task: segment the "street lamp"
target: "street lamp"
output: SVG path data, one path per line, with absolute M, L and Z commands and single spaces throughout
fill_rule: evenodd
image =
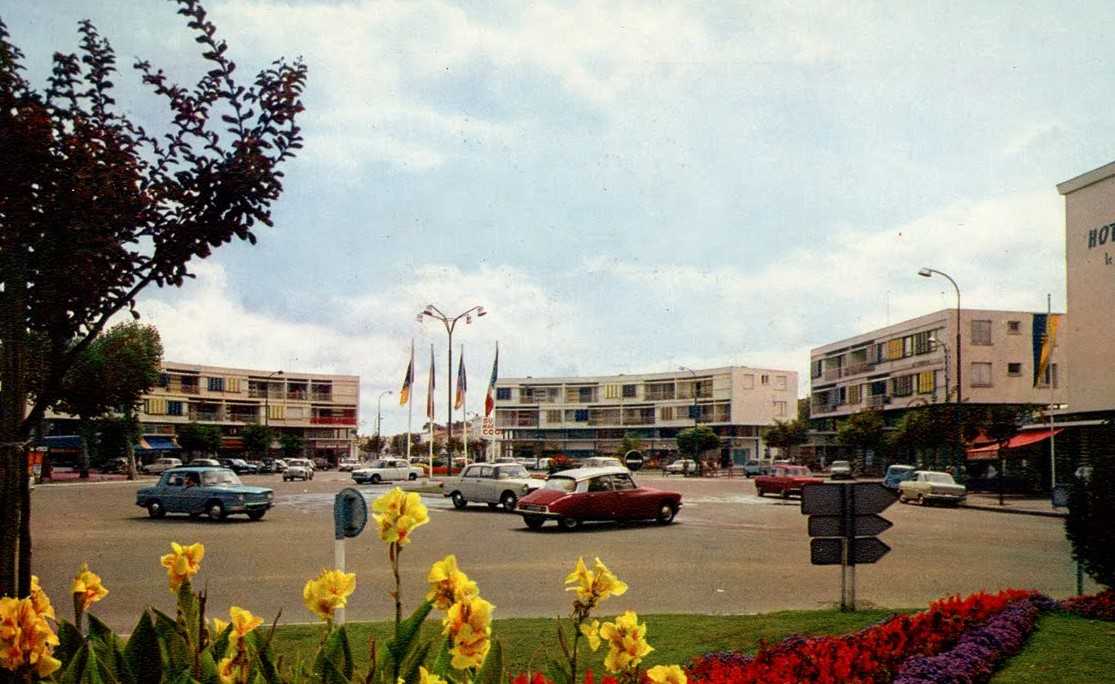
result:
M 283 370 L 278 370 L 267 376 L 264 383 L 265 405 L 264 423 L 265 431 L 267 435 L 268 441 L 265 457 L 269 457 L 271 449 L 271 441 L 269 427 L 269 408 L 270 386 L 270 380 L 274 377 L 279 376 L 283 376 Z
M 923 267 L 917 271 L 919 276 L 929 278 L 936 274 L 941 276 L 948 280 L 954 288 L 956 293 L 956 334 L 954 350 L 957 368 L 956 377 L 956 405 L 955 409 L 957 436 L 956 434 L 957 446 L 954 458 L 958 474 L 963 464 L 960 461 L 959 427 L 960 423 L 960 405 L 962 401 L 962 374 L 961 341 L 961 309 L 960 290 L 955 280 L 950 276 L 942 271 L 927 267 Z M 946 359 L 946 370 L 948 365 Z
M 447 374 L 448 380 L 446 384 L 447 396 L 447 428 L 446 445 L 447 449 L 452 438 L 453 430 L 452 414 L 453 410 L 452 382 L 453 378 L 452 369 L 452 336 L 456 325 L 460 319 L 464 318 L 466 324 L 471 324 L 474 316 L 478 318 L 487 314 L 483 306 L 475 306 L 455 316 L 450 317 L 443 313 L 434 304 L 429 304 L 424 310 L 417 315 L 417 320 L 422 323 L 423 317 L 433 318 L 442 322 L 448 334 L 448 357 Z M 452 457 L 450 452 L 447 473 L 452 476 Z
M 392 394 L 392 390 L 383 390 L 377 399 L 377 416 L 376 439 L 377 457 L 382 456 L 382 449 L 380 441 L 381 433 L 381 401 L 383 396 Z

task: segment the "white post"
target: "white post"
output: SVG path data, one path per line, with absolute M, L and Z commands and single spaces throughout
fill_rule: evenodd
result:
M 462 408 L 463 420 L 463 448 L 466 466 L 469 462 L 468 441 L 468 427 L 467 406 L 467 402 L 463 402 Z
M 410 463 L 411 451 L 411 439 L 412 425 L 413 403 L 414 379 L 413 380 L 414 360 L 414 343 L 412 337 L 412 351 L 410 363 L 411 372 L 410 387 L 408 394 L 408 417 L 406 441 L 406 455 L 408 464 Z
M 345 540 L 343 539 L 336 539 L 334 543 L 334 549 L 335 559 L 334 564 L 336 569 L 343 573 L 345 570 Z M 334 619 L 336 625 L 341 626 L 345 624 L 345 607 L 336 608 Z
M 1054 432 L 1054 396 L 1053 373 L 1052 369 L 1053 365 L 1053 347 L 1050 333 L 1050 329 L 1052 321 L 1051 300 L 1051 294 L 1047 294 L 1047 304 L 1046 337 L 1050 344 L 1049 351 L 1049 359 L 1047 365 L 1049 376 L 1049 413 L 1050 435 L 1051 479 L 1051 491 L 1056 485 L 1055 437 Z
M 434 421 L 431 417 L 429 424 L 429 477 L 432 479 L 433 475 L 434 443 Z

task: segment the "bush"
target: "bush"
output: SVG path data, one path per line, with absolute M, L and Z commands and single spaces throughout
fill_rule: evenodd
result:
M 1066 534 L 1073 547 L 1073 556 L 1096 582 L 1109 588 L 1115 588 L 1115 527 L 1111 523 L 1115 513 L 1115 457 L 1104 453 L 1097 458 L 1090 477 L 1086 480 L 1075 479 L 1069 502 L 1069 513 L 1065 521 Z

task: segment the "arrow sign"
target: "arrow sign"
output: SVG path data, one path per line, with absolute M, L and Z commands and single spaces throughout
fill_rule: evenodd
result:
M 843 514 L 845 490 L 846 484 L 822 483 L 812 483 L 803 485 L 801 501 L 801 513 L 807 515 L 838 516 Z
M 854 514 L 858 516 L 880 513 L 894 503 L 897 499 L 897 494 L 880 483 L 874 482 L 855 483 L 855 507 Z
M 846 535 L 843 516 L 824 516 L 816 515 L 810 517 L 808 521 L 808 532 L 810 537 L 842 537 Z M 892 523 L 888 520 L 877 515 L 855 516 L 853 534 L 846 536 L 875 536 L 892 527 Z
M 837 538 L 819 538 L 810 540 L 811 562 L 812 565 L 840 565 L 842 561 L 843 543 L 843 539 Z
M 888 553 L 891 549 L 887 544 L 874 537 L 868 537 L 849 540 L 851 545 L 849 557 L 849 563 L 853 565 L 858 564 L 871 564 L 876 562 Z

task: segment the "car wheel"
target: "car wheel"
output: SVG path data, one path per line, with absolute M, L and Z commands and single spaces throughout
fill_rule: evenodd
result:
M 216 521 L 223 520 L 225 516 L 225 512 L 223 504 L 218 501 L 211 501 L 206 508 L 207 514 L 210 519 Z
M 671 505 L 667 503 L 662 505 L 659 509 L 656 519 L 657 523 L 664 525 L 669 524 L 672 522 L 676 514 L 676 509 Z
M 788 499 L 790 495 L 788 490 L 783 489 L 780 493 L 781 498 L 786 499 Z
M 148 513 L 151 518 L 161 518 L 165 515 L 165 511 L 160 502 L 156 500 L 147 502 L 147 509 Z
M 920 505 L 924 506 L 926 503 L 924 495 L 919 493 L 916 498 L 917 503 Z
M 560 518 L 558 522 L 560 529 L 567 531 L 572 531 L 576 529 L 580 526 L 580 521 L 572 518 Z
M 491 502 L 487 502 L 488 509 L 495 510 L 499 507 L 498 503 Z
M 257 521 L 261 520 L 264 516 L 266 512 L 265 510 L 261 510 L 257 511 L 252 511 L 248 513 L 249 519 L 253 521 Z
M 413 472 L 409 474 L 408 479 L 411 481 L 416 481 L 417 479 L 417 474 Z
M 467 505 L 467 501 L 464 497 L 459 491 L 456 491 L 451 494 L 451 499 L 453 504 L 455 508 L 460 509 L 464 509 Z
M 910 502 L 909 501 L 905 495 L 900 493 L 898 497 L 898 501 L 903 504 L 907 504 Z
M 381 480 L 381 478 L 379 474 L 372 474 L 370 478 L 370 480 L 371 484 L 376 485 L 374 484 L 379 484 Z
M 517 502 L 517 496 L 511 492 L 505 492 L 501 498 L 500 504 L 506 512 L 514 512 Z
M 543 526 L 545 519 L 538 516 L 524 516 L 523 519 L 527 527 L 532 530 L 538 530 Z

